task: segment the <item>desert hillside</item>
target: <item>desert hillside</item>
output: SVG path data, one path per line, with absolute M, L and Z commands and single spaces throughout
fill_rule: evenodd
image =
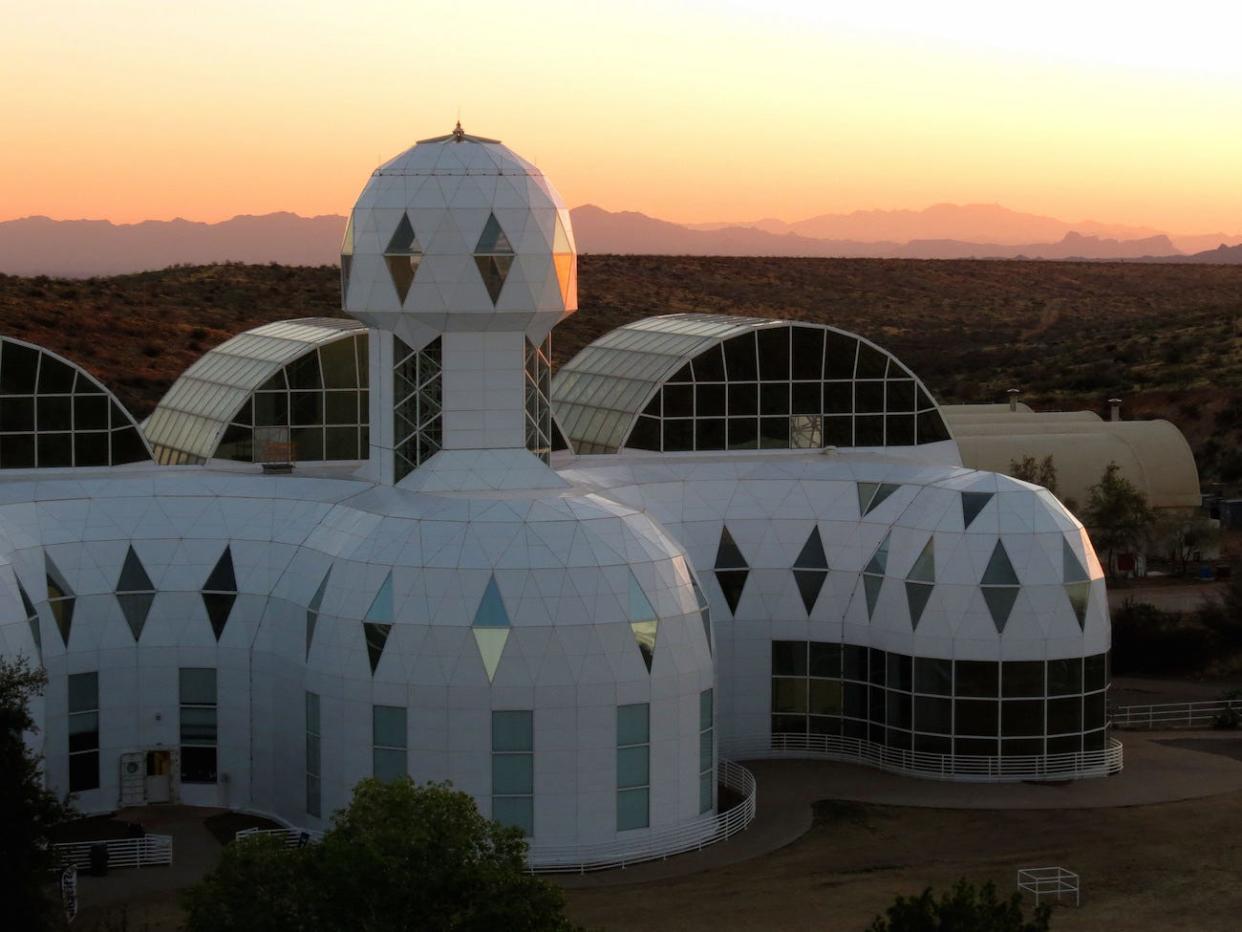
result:
M 594 337 L 628 320 L 662 313 L 696 311 L 796 318 L 828 323 L 859 332 L 896 351 L 944 402 L 1000 400 L 1009 387 L 1019 387 L 1034 406 L 1104 409 L 1109 396 L 1123 397 L 1125 416 L 1160 416 L 1174 421 L 1191 439 L 1206 478 L 1242 480 L 1242 266 L 1106 264 L 1088 263 L 583 256 L 580 262 L 580 312 L 557 328 L 553 341 L 557 361 L 562 362 Z M 300 316 L 339 315 L 338 272 L 334 267 L 212 265 L 103 278 L 70 280 L 0 276 L 0 332 L 49 346 L 85 366 L 113 388 L 138 416 L 145 416 L 177 375 L 207 349 L 240 331 L 263 322 Z

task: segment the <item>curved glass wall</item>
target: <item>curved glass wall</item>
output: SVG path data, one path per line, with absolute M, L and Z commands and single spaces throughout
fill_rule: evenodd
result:
M 1110 678 L 1108 654 L 1044 661 L 956 661 L 911 656 L 836 642 L 772 641 L 772 735 L 838 735 L 865 740 L 888 747 L 940 754 L 1003 756 L 1049 755 L 1105 749 L 1107 736 L 1106 705 Z
M 151 455 L 133 419 L 102 385 L 78 367 L 37 346 L 3 337 L 0 341 L 0 469 L 106 466 L 151 460 Z

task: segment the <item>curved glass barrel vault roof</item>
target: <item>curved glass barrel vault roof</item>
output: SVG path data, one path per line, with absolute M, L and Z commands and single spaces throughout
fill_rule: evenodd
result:
M 116 465 L 151 460 L 151 454 L 134 419 L 107 389 L 83 369 L 44 348 L 4 336 L 0 340 L 0 469 L 13 469 Z
M 567 438 L 577 453 L 612 453 L 624 448 L 668 451 L 910 446 L 952 439 L 935 401 L 916 377 L 892 355 L 862 337 L 824 325 L 727 315 L 677 314 L 636 321 L 612 331 L 590 344 L 559 370 L 552 384 L 552 403 Z
M 201 464 L 214 457 L 251 461 L 263 440 L 291 443 L 298 460 L 355 459 L 366 454 L 368 356 L 366 327 L 354 320 L 326 318 L 307 318 L 268 324 L 235 336 L 198 359 L 171 387 L 143 427 L 157 461 L 166 464 Z

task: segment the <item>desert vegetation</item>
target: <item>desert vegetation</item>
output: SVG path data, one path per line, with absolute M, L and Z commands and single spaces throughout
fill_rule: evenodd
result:
M 1242 266 L 1023 261 L 931 261 L 587 255 L 580 259 L 580 312 L 557 329 L 553 348 L 557 364 L 608 329 L 647 315 L 689 311 L 781 317 L 828 323 L 865 334 L 899 354 L 945 402 L 1000 401 L 1012 386 L 1037 408 L 1085 408 L 1105 412 L 1108 397 L 1122 397 L 1126 417 L 1168 417 L 1190 438 L 1205 478 L 1242 479 Z M 340 316 L 337 268 L 224 264 L 88 279 L 0 277 L 0 332 L 46 345 L 82 364 L 110 385 L 140 418 L 149 412 L 172 380 L 202 353 L 237 332 L 260 323 L 299 316 Z

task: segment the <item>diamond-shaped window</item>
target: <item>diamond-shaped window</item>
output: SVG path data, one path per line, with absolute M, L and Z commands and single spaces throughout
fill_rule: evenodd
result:
M 811 613 L 827 577 L 828 565 L 818 525 L 812 531 L 795 561 L 793 572 L 798 590 L 808 615 Z
M 487 222 L 475 248 L 474 255 L 475 261 L 492 302 L 496 304 L 514 259 L 514 252 L 507 237 L 501 228 L 494 214 L 490 214 Z
M 873 615 L 886 573 L 889 548 L 889 535 L 886 534 L 864 569 L 863 574 L 864 590 L 869 620 Z
M 510 633 L 511 622 L 495 579 L 494 574 L 489 580 L 476 611 L 472 626 L 475 639 L 489 682 L 493 681 Z
M 231 549 L 227 546 L 205 583 L 201 594 L 216 640 L 219 641 L 237 597 L 237 586 Z
M 67 648 L 71 630 L 76 597 L 63 575 L 49 556 L 45 554 L 45 572 L 49 606 L 51 610 L 65 646 Z
M 981 581 L 982 592 L 998 634 L 1003 632 L 1020 590 L 1020 581 L 1002 541 L 998 540 L 995 546 Z
M 423 253 L 407 213 L 403 214 L 384 254 L 389 273 L 399 298 L 399 302 L 403 304 L 416 275 Z
M 129 546 L 116 587 L 116 597 L 133 635 L 135 642 L 139 640 L 155 596 L 154 586 L 133 547 Z
M 715 575 L 731 611 L 735 614 L 747 580 L 749 567 L 726 525 L 722 530 L 715 562 Z
M 906 578 L 905 586 L 909 611 L 913 629 L 917 627 L 934 587 L 935 575 L 934 546 L 934 538 L 929 538 L 916 560 Z

